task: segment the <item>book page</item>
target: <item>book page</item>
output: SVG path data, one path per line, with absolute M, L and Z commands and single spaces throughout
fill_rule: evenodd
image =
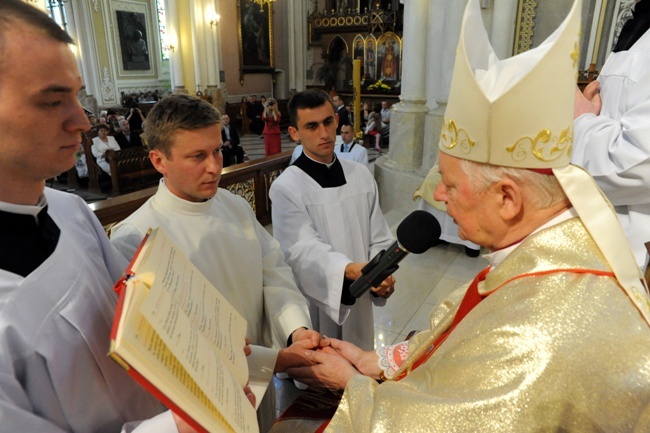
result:
M 133 268 L 137 279 L 140 274 L 151 285 L 149 292 L 139 309 L 167 348 L 172 352 L 193 380 L 210 399 L 221 412 L 230 425 L 236 426 L 256 419 L 255 411 L 243 392 L 243 387 L 248 379 L 248 365 L 244 351 L 247 324 L 245 320 L 204 276 L 189 262 L 163 230 L 153 231 L 140 259 Z
M 147 287 L 135 278 L 127 283 L 125 309 L 112 351 L 120 357 L 161 392 L 209 431 L 226 432 L 233 431 L 247 433 L 257 433 L 258 428 L 254 410 L 245 396 L 238 398 L 243 392 L 239 383 L 232 378 L 223 364 L 217 364 L 214 377 L 223 379 L 220 384 L 222 394 L 232 397 L 219 401 L 211 400 L 188 372 L 183 363 L 178 360 L 145 318 L 138 311 L 148 292 Z
M 150 249 L 149 255 L 138 267 L 137 274 L 152 272 L 155 276 L 141 311 L 164 340 L 175 353 L 185 353 L 184 358 L 199 371 L 197 362 L 201 359 L 208 360 L 207 352 L 197 352 L 197 343 L 201 337 L 201 348 L 210 348 L 240 382 L 243 387 L 248 379 L 248 366 L 244 352 L 247 325 L 246 321 L 204 276 L 186 259 L 163 231 L 157 230 L 153 233 L 155 243 Z M 203 368 L 204 374 L 209 374 L 209 368 Z M 182 334 L 188 338 L 178 338 Z

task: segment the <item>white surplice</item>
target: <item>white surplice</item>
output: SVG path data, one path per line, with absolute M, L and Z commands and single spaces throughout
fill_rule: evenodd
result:
M 647 262 L 647 253 L 643 243 L 650 241 L 650 31 L 647 31 L 629 50 L 610 54 L 598 77 L 601 84 L 601 96 L 603 103 L 600 115 L 584 114 L 576 119 L 572 158 L 572 163 L 582 166 L 591 174 L 614 206 L 633 249 L 638 264 L 644 268 Z
M 117 297 L 112 288 L 127 266 L 127 262 L 110 244 L 101 226 L 86 204 L 76 196 L 46 188 L 45 193 L 49 213 L 60 229 L 60 238 L 52 255 L 25 278 L 0 269 L 0 432 L 108 432 L 131 431 L 131 427 L 122 426 L 127 422 L 145 419 L 164 412 L 164 408 L 108 356 L 111 329 Z M 175 425 L 168 413 L 163 424 L 172 429 L 164 430 L 157 424 L 150 422 L 148 431 L 175 431 Z
M 290 268 L 286 265 L 278 242 L 260 225 L 247 201 L 221 188 L 211 200 L 195 203 L 179 198 L 169 191 L 162 178 L 157 193 L 139 209 L 111 230 L 111 241 L 124 255 L 130 259 L 149 228 L 161 227 L 188 258 L 248 322 L 247 336 L 251 341 L 252 354 L 248 358 L 251 375 L 268 384 L 272 377 L 278 349 L 285 347 L 291 332 L 301 327 L 311 327 L 307 303 L 297 287 Z
M 355 161 L 367 167 L 368 167 L 368 153 L 366 148 L 362 144 L 358 143 L 350 143 L 348 152 L 342 151 L 343 144 L 337 144 L 335 147 L 335 153 L 339 159 L 346 159 L 350 160 Z
M 385 305 L 385 300 L 371 296 L 369 291 L 361 296 L 351 308 L 341 304 L 345 266 L 351 262 L 365 262 L 390 245 L 394 240 L 379 206 L 377 185 L 368 169 L 357 163 L 341 160 L 346 182 L 342 187 L 323 188 L 303 170 L 295 166 L 289 166 L 272 184 L 270 191 L 274 237 L 279 240 L 287 262 L 293 270 L 299 286 L 309 301 L 315 329 L 328 336 L 350 341 L 363 348 L 371 350 L 374 346 L 374 329 L 372 305 Z

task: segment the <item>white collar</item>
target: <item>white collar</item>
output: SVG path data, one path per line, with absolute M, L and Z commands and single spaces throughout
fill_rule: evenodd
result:
M 42 193 L 36 205 L 22 205 L 4 202 L 0 202 L 0 210 L 10 213 L 26 215 L 31 215 L 36 217 L 41 210 L 47 205 L 47 201 L 45 195 Z

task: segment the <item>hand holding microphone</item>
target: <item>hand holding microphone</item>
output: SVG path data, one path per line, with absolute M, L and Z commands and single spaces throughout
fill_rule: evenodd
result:
M 379 287 L 384 280 L 398 269 L 398 263 L 409 253 L 421 254 L 437 243 L 441 234 L 441 226 L 432 214 L 422 210 L 417 210 L 408 215 L 400 224 L 397 229 L 397 240 L 387 250 L 383 250 L 361 269 L 361 276 L 354 281 L 350 287 L 350 293 L 357 299 L 372 287 Z

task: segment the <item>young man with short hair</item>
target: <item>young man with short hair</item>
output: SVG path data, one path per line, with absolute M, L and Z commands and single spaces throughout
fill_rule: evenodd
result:
M 369 170 L 354 162 L 337 159 L 334 151 L 338 119 L 329 96 L 320 90 L 306 90 L 293 96 L 288 105 L 291 123 L 289 130 L 292 138 L 303 145 L 303 154 L 275 180 L 270 189 L 274 237 L 279 240 L 288 264 L 292 267 L 300 288 L 309 301 L 314 328 L 327 336 L 335 336 L 369 349 L 374 347 L 373 305 L 383 305 L 394 290 L 394 279 L 391 275 L 378 287 L 356 299 L 349 291 L 349 285 L 361 275 L 361 270 L 367 261 L 393 242 L 393 238 L 379 206 L 377 186 Z
M 367 167 L 368 167 L 368 153 L 366 148 L 355 140 L 353 128 L 351 125 L 343 125 L 341 128 L 341 134 L 342 143 L 335 147 L 335 152 L 338 158 L 355 161 Z
M 113 286 L 127 266 L 127 262 L 110 244 L 99 222 L 85 203 L 78 196 L 45 188 L 45 180 L 73 168 L 82 133 L 91 127 L 76 95 L 83 85 L 75 57 L 69 47 L 72 39 L 43 12 L 21 0 L 1 0 L 0 8 L 0 124 L 4 125 L 0 143 L 0 316 L 0 430 L 40 432 L 178 432 L 174 416 L 107 355 L 116 301 Z
M 200 271 L 246 319 L 248 327 L 247 336 L 251 342 L 252 354 L 248 357 L 252 386 L 259 402 L 274 372 L 283 372 L 288 362 L 299 363 L 304 357 L 304 349 L 315 347 L 319 341 L 320 335 L 312 329 L 306 301 L 298 289 L 290 268 L 286 265 L 279 245 L 258 222 L 248 202 L 224 189 L 218 189 L 223 164 L 220 114 L 209 102 L 187 95 L 172 95 L 161 100 L 150 111 L 145 122 L 145 131 L 153 166 L 163 175 L 157 193 L 140 208 L 111 230 L 111 241 L 129 260 L 150 227 L 162 227 L 180 249 Z M 294 342 L 298 342 L 290 348 L 282 349 Z

